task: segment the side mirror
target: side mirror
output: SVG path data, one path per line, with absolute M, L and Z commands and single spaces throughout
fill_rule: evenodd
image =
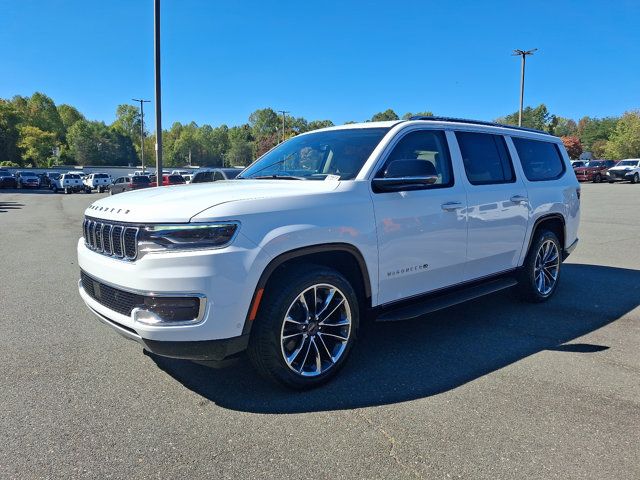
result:
M 435 184 L 439 178 L 435 169 L 432 163 L 426 160 L 406 159 L 400 159 L 391 162 L 383 173 L 383 177 L 373 179 L 372 184 L 375 192 L 394 192 L 421 189 L 427 186 Z

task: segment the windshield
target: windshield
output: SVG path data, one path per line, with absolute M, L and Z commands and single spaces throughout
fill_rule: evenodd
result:
M 297 136 L 277 146 L 245 170 L 238 178 L 286 178 L 323 180 L 329 175 L 336 175 L 342 180 L 354 179 L 373 150 L 388 131 L 388 128 L 353 128 L 348 129 L 324 131 Z
M 20 175 L 23 177 L 27 177 L 27 176 L 31 177 L 31 176 L 35 177 L 36 175 L 35 173 L 31 172 L 20 172 Z
M 63 177 L 66 179 L 80 179 L 80 176 L 76 174 L 67 174 Z
M 133 177 L 132 178 L 132 183 L 141 184 L 146 184 L 150 182 L 150 181 L 149 177 L 145 176 L 135 176 Z
M 638 161 L 636 160 L 622 160 L 616 165 L 619 166 L 634 166 L 638 164 Z
M 602 167 L 604 166 L 604 162 L 602 161 L 588 161 L 585 166 L 588 167 Z
M 98 179 L 103 178 L 101 179 L 108 178 L 108 175 L 106 174 L 94 174 L 94 178 Z

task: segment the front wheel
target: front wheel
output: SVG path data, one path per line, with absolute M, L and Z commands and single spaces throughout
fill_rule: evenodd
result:
M 252 328 L 248 352 L 252 363 L 263 376 L 294 389 L 306 389 L 315 387 L 327 381 L 336 374 L 345 362 L 354 343 L 359 317 L 359 305 L 356 293 L 350 284 L 338 271 L 321 266 L 307 265 L 303 268 L 294 268 L 281 274 L 269 283 L 262 300 L 260 310 Z
M 548 300 L 556 291 L 560 275 L 561 265 L 561 246 L 557 236 L 549 230 L 541 230 L 536 233 L 527 256 L 518 276 L 518 292 L 523 299 L 530 302 L 537 303 Z
M 632 184 L 636 184 L 640 182 L 640 177 L 638 173 L 636 172 L 633 176 L 631 182 Z
M 595 175 L 594 179 L 594 183 L 601 183 L 602 181 L 601 173 L 600 175 L 599 173 Z

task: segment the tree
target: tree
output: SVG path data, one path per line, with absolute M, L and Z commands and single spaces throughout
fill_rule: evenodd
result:
M 65 104 L 61 104 L 63 105 L 56 106 L 63 125 L 65 132 L 76 122 L 80 120 L 84 120 L 85 118 L 75 107 Z
M 595 142 L 599 140 L 608 140 L 616 128 L 619 119 L 616 117 L 606 117 L 601 119 L 588 117 L 583 117 L 578 124 L 578 135 L 586 151 L 591 150 Z
M 578 159 L 582 153 L 583 149 L 579 139 L 577 136 L 565 136 L 561 138 L 563 143 L 566 149 L 568 154 L 571 159 Z
M 640 110 L 626 112 L 617 122 L 616 126 L 607 143 L 605 151 L 607 158 L 613 159 L 636 158 L 640 158 Z
M 550 115 L 546 105 L 541 104 L 537 107 L 533 108 L 529 106 L 523 109 L 522 120 L 522 127 L 532 128 L 545 131 L 550 131 L 553 127 L 553 116 Z M 496 122 L 508 125 L 518 125 L 519 112 L 515 112 L 506 116 L 496 119 Z
M 43 131 L 54 133 L 57 139 L 62 140 L 64 136 L 65 130 L 62 120 L 53 100 L 49 97 L 39 92 L 35 92 L 31 97 L 26 100 L 26 110 L 24 111 L 23 124 L 35 127 Z
M 141 121 L 139 109 L 129 104 L 119 104 L 116 109 L 116 119 L 111 126 L 116 130 L 125 135 L 127 135 L 132 139 L 139 138 Z
M 135 165 L 139 163 L 131 138 L 116 129 L 108 127 L 102 122 L 89 122 L 85 120 L 79 120 L 68 131 L 67 138 L 70 152 L 76 163 L 83 165 Z
M 253 159 L 253 151 L 254 147 L 251 138 L 251 126 L 246 124 L 241 126 L 233 127 L 229 129 L 229 149 L 225 158 L 225 166 L 246 165 L 250 164 Z
M 605 140 L 597 140 L 593 142 L 590 150 L 594 158 L 598 159 L 602 159 L 606 157 L 606 147 L 608 142 Z
M 0 160 L 18 164 L 21 159 L 20 152 L 18 145 L 20 134 L 18 128 L 20 118 L 15 108 L 10 102 L 0 99 Z
M 379 112 L 377 113 L 372 116 L 371 121 L 380 121 L 395 120 L 399 120 L 399 118 L 397 114 L 391 109 L 388 109 L 383 112 Z
M 577 125 L 574 120 L 559 116 L 555 117 L 556 123 L 554 129 L 552 133 L 557 136 L 564 137 L 571 136 L 575 136 L 577 133 Z
M 405 113 L 402 117 L 403 120 L 407 120 L 414 116 L 434 116 L 433 112 L 429 111 L 424 111 L 426 112 L 421 112 L 413 113 L 409 112 Z
M 56 133 L 44 131 L 35 126 L 27 125 L 23 125 L 19 127 L 19 136 L 18 147 L 22 150 L 24 159 L 30 162 L 32 166 L 45 167 L 49 167 L 51 162 L 50 158 L 54 156 L 54 150 L 57 145 Z
M 334 123 L 330 120 L 315 120 L 308 123 L 307 130 L 305 131 L 310 131 L 323 128 L 334 126 Z

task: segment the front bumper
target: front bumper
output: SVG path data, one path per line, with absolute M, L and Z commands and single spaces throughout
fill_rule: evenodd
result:
M 158 355 L 174 358 L 198 361 L 221 362 L 245 350 L 248 345 L 249 335 L 243 335 L 227 339 L 203 341 L 161 341 L 145 339 L 134 330 L 126 327 L 107 317 L 89 306 L 90 310 L 95 314 L 102 323 L 108 326 L 124 337 L 140 344 L 148 351 Z M 85 298 L 86 294 L 79 283 L 80 294 Z

